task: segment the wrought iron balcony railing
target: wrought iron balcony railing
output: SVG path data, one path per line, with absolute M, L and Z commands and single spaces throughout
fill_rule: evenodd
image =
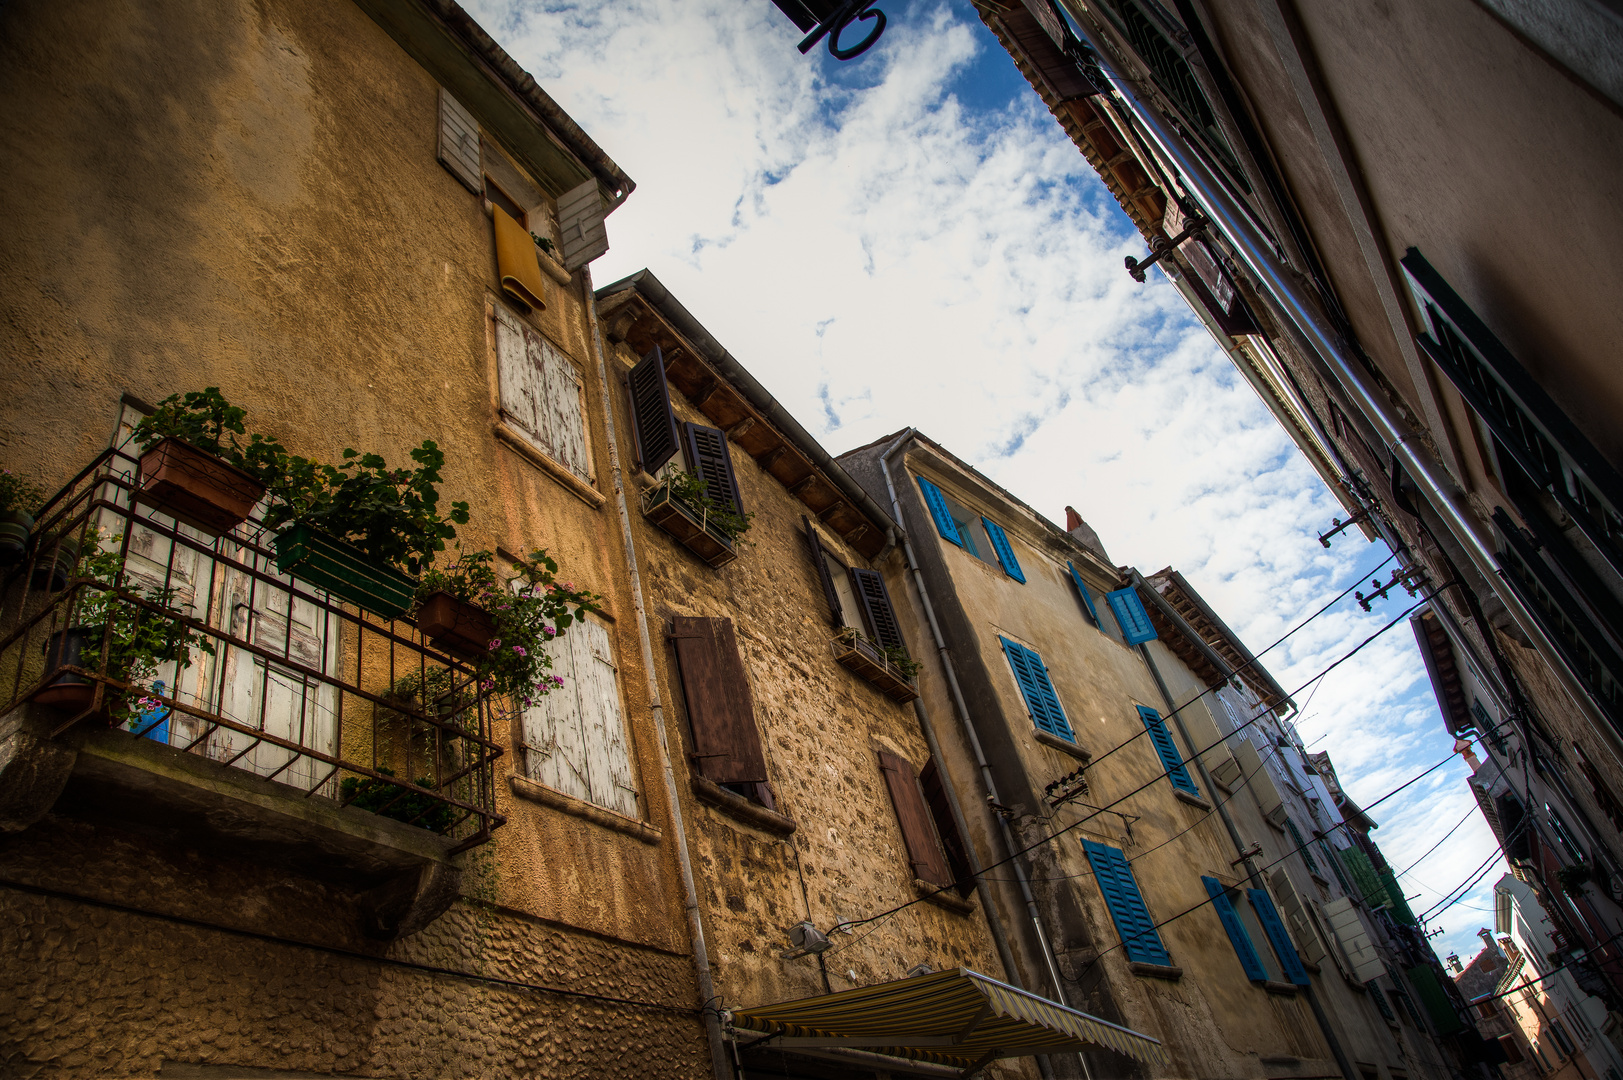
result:
M 43 507 L 23 561 L 5 571 L 0 610 L 0 714 L 34 701 L 58 709 L 57 736 L 78 724 L 98 723 L 286 785 L 290 795 L 333 800 L 449 836 L 457 851 L 483 843 L 504 819 L 496 813 L 493 764 L 503 751 L 491 737 L 498 701 L 480 690 L 470 665 L 428 643 L 410 619 L 380 620 L 276 569 L 268 534 L 256 515 L 228 533 L 213 538 L 139 501 L 136 458 L 112 448 L 87 466 Z

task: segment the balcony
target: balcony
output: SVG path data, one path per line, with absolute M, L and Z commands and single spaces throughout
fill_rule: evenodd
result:
M 496 702 L 478 690 L 470 666 L 426 641 L 409 619 L 378 619 L 276 569 L 267 533 L 256 517 L 215 538 L 138 501 L 135 457 L 109 449 L 44 506 L 22 562 L 6 570 L 0 592 L 0 734 L 24 732 L 36 759 L 32 771 L 0 779 L 13 795 L 32 783 L 35 821 L 56 805 L 117 822 L 155 821 L 189 836 L 208 832 L 234 841 L 234 852 L 274 859 L 361 890 L 416 894 L 431 877 L 448 906 L 456 875 L 451 856 L 487 841 L 504 819 L 496 813 L 493 764 L 502 751 L 492 738 Z M 13 831 L 31 823 L 13 799 L 0 813 Z M 372 936 L 394 936 L 385 917 Z M 392 927 L 423 921 L 421 911 Z
M 836 662 L 870 683 L 886 696 L 899 703 L 911 702 L 920 696 L 915 679 L 906 675 L 874 645 L 854 632 L 848 632 L 831 639 L 831 647 Z
M 641 496 L 642 513 L 645 517 L 681 543 L 709 566 L 716 569 L 736 559 L 737 555 L 733 537 L 720 528 L 703 508 L 696 508 L 673 494 L 668 481 L 646 491 Z

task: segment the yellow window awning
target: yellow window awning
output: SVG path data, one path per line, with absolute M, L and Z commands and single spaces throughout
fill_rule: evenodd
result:
M 999 1058 L 1107 1048 L 1155 1066 L 1170 1063 L 1159 1040 L 1074 1010 L 966 969 L 956 969 L 789 1002 L 733 1009 L 734 1027 L 768 1036 L 749 1045 L 785 1049 L 854 1048 L 968 1069 Z

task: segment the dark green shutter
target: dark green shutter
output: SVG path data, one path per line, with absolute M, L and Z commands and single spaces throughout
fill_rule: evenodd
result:
M 629 372 L 628 381 L 639 468 L 651 474 L 657 472 L 678 450 L 678 440 L 676 422 L 671 408 L 662 353 L 657 345 Z
M 1268 975 L 1241 920 L 1234 910 L 1223 885 L 1215 878 L 1202 875 L 1201 880 L 1212 900 L 1212 904 L 1233 946 L 1248 979 L 1252 981 L 1267 981 Z
M 1309 846 L 1304 840 L 1294 820 L 1287 817 L 1286 826 L 1295 846 L 1296 850 L 1302 857 L 1308 869 L 1314 874 L 1318 874 L 1318 867 L 1314 860 Z
M 1255 912 L 1279 959 L 1286 978 L 1295 985 L 1304 986 L 1310 985 L 1310 979 L 1269 895 L 1262 889 L 1248 889 L 1248 896 Z
M 1070 742 L 1076 741 L 1039 654 L 1000 635 L 1000 640 L 1034 723 L 1039 729 Z
M 1137 710 L 1164 768 L 1175 787 L 1197 797 L 1200 791 L 1189 775 L 1169 731 L 1155 709 L 1138 705 Z
M 1169 966 L 1170 958 L 1163 944 L 1122 851 L 1090 840 L 1084 840 L 1083 845 L 1129 961 Z
M 1392 913 L 1395 918 L 1412 926 L 1418 926 L 1418 922 L 1403 895 L 1402 889 L 1391 870 L 1387 868 L 1379 877 L 1383 890 L 1390 899 L 1392 906 Z
M 882 576 L 873 570 L 851 567 L 849 572 L 854 591 L 863 609 L 872 638 L 883 649 L 906 649 Z
M 918 482 L 925 501 L 940 535 L 953 544 L 963 547 L 964 541 L 948 508 L 945 497 L 937 485 L 920 475 Z
M 740 495 L 725 434 L 718 429 L 707 427 L 689 422 L 685 425 L 689 455 L 694 471 L 707 483 L 706 494 L 708 498 L 740 515 L 744 513 Z
M 1155 639 L 1158 635 L 1135 589 L 1130 587 L 1108 593 L 1106 599 L 1120 626 L 1126 643 L 1132 645 Z
M 1002 567 L 1008 576 L 1024 584 L 1026 579 L 1020 567 L 1004 530 L 998 524 L 983 516 L 982 521 Z
M 1435 969 L 1429 965 L 1421 965 L 1405 970 L 1410 982 L 1416 991 L 1425 1010 L 1440 1035 L 1452 1035 L 1464 1030 L 1466 1026 L 1459 1017 L 1438 978 Z

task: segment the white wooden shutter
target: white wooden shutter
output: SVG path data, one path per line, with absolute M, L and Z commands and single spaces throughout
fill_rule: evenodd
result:
M 441 163 L 471 191 L 483 195 L 483 176 L 481 167 L 479 125 L 470 112 L 442 87 L 440 91 L 440 123 L 438 157 Z
M 1327 951 L 1320 939 L 1310 915 L 1284 868 L 1280 867 L 1271 872 L 1269 876 L 1279 907 L 1293 930 L 1299 953 L 1309 962 L 1316 965 L 1320 964 L 1327 955 Z
M 636 793 L 632 782 L 616 673 L 607 630 L 601 623 L 589 620 L 575 623 L 547 649 L 553 660 L 552 673 L 562 678 L 565 685 L 544 696 L 524 713 L 526 773 L 534 780 L 560 792 L 631 817 L 637 817 Z
M 1352 899 L 1345 897 L 1339 897 L 1323 906 L 1323 911 L 1352 969 L 1356 980 L 1364 984 L 1385 972 L 1384 966 L 1371 941 Z
M 519 431 L 534 446 L 589 483 L 594 479 L 585 433 L 582 379 L 571 362 L 552 343 L 500 306 L 496 310 L 496 342 L 501 408 L 504 420 Z
M 604 221 L 604 211 L 596 179 L 591 179 L 566 193 L 558 201 L 561 252 L 566 269 L 573 270 L 590 262 L 605 253 L 609 248 Z

